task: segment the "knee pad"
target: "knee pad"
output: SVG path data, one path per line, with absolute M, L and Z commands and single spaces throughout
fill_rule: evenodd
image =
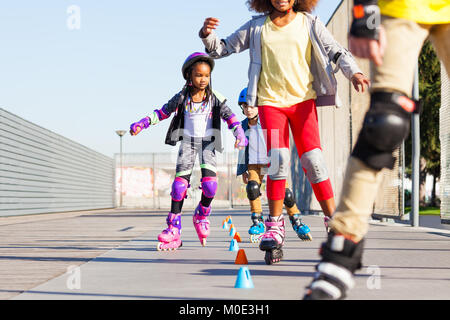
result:
M 295 204 L 295 200 L 293 192 L 288 188 L 286 188 L 285 192 L 284 205 L 289 208 L 292 208 Z
M 323 155 L 322 150 L 317 148 L 304 153 L 303 154 L 300 159 L 301 164 L 306 173 L 306 175 L 311 184 L 316 184 L 326 180 L 329 178 L 328 173 Z
M 270 150 L 268 155 L 270 163 L 268 170 L 268 176 L 273 180 L 283 180 L 287 179 L 289 173 L 290 167 L 290 152 L 288 148 L 276 148 Z
M 252 201 L 257 199 L 257 198 L 261 196 L 260 190 L 260 186 L 256 181 L 252 180 L 250 180 L 247 185 L 246 188 L 247 195 L 248 199 Z
M 217 177 L 203 177 L 201 180 L 201 187 L 203 195 L 208 198 L 214 198 L 215 195 L 217 190 L 218 185 L 217 182 Z
M 186 198 L 187 190 L 189 187 L 189 182 L 185 179 L 181 177 L 176 177 L 172 185 L 172 189 L 171 194 L 172 200 L 177 202 L 181 201 Z
M 361 160 L 370 167 L 379 170 L 383 168 L 393 168 L 395 161 L 392 152 L 400 146 L 409 133 L 410 129 L 411 113 L 418 112 L 418 104 L 414 101 L 401 94 L 393 92 L 374 92 L 371 97 L 371 103 L 370 108 L 365 117 L 364 122 L 352 155 Z

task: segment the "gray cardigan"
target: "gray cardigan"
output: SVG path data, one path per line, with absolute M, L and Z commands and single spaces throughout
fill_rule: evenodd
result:
M 309 34 L 312 45 L 311 65 L 310 68 L 314 78 L 313 87 L 317 95 L 316 106 L 328 106 L 332 105 L 341 106 L 341 102 L 337 95 L 337 82 L 334 74 L 340 69 L 349 80 L 355 73 L 362 73 L 350 52 L 340 45 L 333 37 L 322 22 L 316 17 L 308 13 L 303 12 L 307 18 L 309 29 Z M 260 15 L 254 17 L 225 39 L 220 40 L 214 32 L 202 39 L 207 53 L 214 59 L 222 58 L 234 53 L 238 53 L 250 48 L 250 63 L 248 73 L 249 83 L 248 81 L 247 101 L 249 105 L 257 106 L 257 87 L 261 70 L 261 37 L 262 27 L 266 19 L 267 15 Z M 335 63 L 336 68 L 333 67 L 331 62 Z

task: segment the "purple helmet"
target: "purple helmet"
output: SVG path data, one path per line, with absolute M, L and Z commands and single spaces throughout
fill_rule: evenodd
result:
M 185 80 L 187 80 L 188 76 L 187 72 L 192 65 L 199 61 L 204 61 L 208 63 L 210 65 L 211 71 L 213 70 L 215 63 L 213 59 L 207 54 L 202 52 L 195 52 L 193 53 L 187 57 L 183 64 L 182 69 L 182 73 Z

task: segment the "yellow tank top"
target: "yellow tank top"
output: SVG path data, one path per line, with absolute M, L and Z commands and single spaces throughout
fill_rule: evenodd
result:
M 383 15 L 411 20 L 423 24 L 441 24 L 450 23 L 450 0 L 378 0 L 381 12 Z
M 261 38 L 262 56 L 262 67 L 258 85 L 258 106 L 266 105 L 278 107 L 288 107 L 310 99 L 316 99 L 316 94 L 312 87 L 313 80 L 313 76 L 310 70 L 311 56 L 311 42 L 309 38 L 309 31 L 307 27 L 305 14 L 298 13 L 295 19 L 287 25 L 283 27 L 276 26 L 268 16 L 262 30 Z

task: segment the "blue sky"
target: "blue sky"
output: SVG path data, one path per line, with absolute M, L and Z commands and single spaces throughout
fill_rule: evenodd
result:
M 0 107 L 23 118 L 111 157 L 119 150 L 119 139 L 114 130 L 128 129 L 129 125 L 163 104 L 181 89 L 184 82 L 180 71 L 182 63 L 187 55 L 195 51 L 203 51 L 203 46 L 197 35 L 205 17 L 213 16 L 222 20 L 217 33 L 224 38 L 247 21 L 253 13 L 248 11 L 244 0 L 191 0 L 154 1 L 134 0 L 125 1 L 97 0 L 18 0 L 0 2 Z M 226 96 L 233 111 L 241 117 L 240 109 L 237 105 L 237 96 L 247 82 L 248 52 L 218 60 L 212 78 L 214 88 Z M 126 135 L 123 141 L 123 152 L 172 152 L 174 148 L 164 144 L 164 138 L 170 121 L 166 120 L 134 137 Z M 327 21 L 341 0 L 322 0 L 315 12 L 323 22 Z M 80 28 L 71 30 L 67 25 L 75 15 L 67 9 L 74 5 L 80 9 Z

